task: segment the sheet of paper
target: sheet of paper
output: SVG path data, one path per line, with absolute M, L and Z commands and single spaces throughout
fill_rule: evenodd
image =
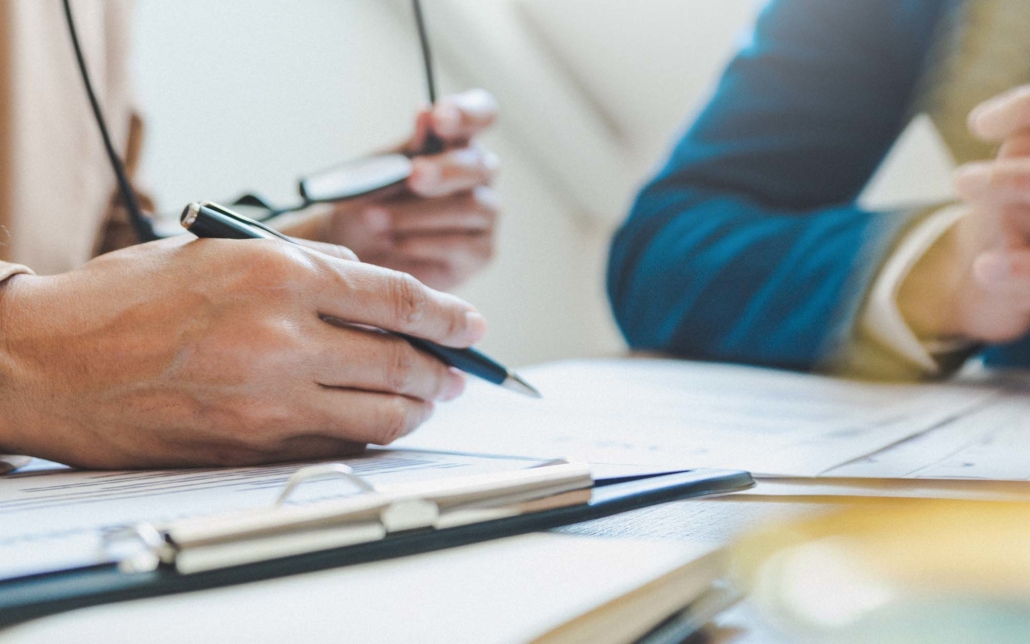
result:
M 761 474 L 814 476 L 935 427 L 987 403 L 995 394 L 991 388 L 974 385 L 897 385 L 864 383 L 755 368 L 664 360 L 627 359 L 563 362 L 527 369 L 522 374 L 543 392 L 543 400 L 526 399 L 489 385 L 473 382 L 462 399 L 439 408 L 433 420 L 399 444 L 414 447 L 552 458 L 563 456 L 592 462 L 681 467 L 740 468 Z
M 289 475 L 304 464 L 288 464 L 250 468 L 128 472 L 88 472 L 71 470 L 62 466 L 41 464 L 23 473 L 0 478 L 0 579 L 107 560 L 102 547 L 102 535 L 110 530 L 140 522 L 158 522 L 272 505 Z M 375 485 L 520 469 L 531 466 L 538 461 L 389 450 L 371 450 L 361 457 L 339 460 Z M 303 484 L 289 502 L 304 503 L 357 493 L 351 484 L 341 480 L 322 480 Z
M 805 498 L 823 499 L 830 497 L 837 499 L 848 498 L 913 498 L 988 501 L 1030 501 L 1030 481 L 1004 481 L 940 479 L 854 478 L 807 477 L 803 478 L 777 477 L 758 479 L 756 487 L 737 493 L 737 495 L 771 497 L 790 497 L 795 501 Z
M 902 477 L 916 479 L 970 479 L 1030 482 L 1030 386 L 1025 378 L 1003 376 L 988 382 L 1000 392 L 987 406 L 973 410 L 932 430 L 830 471 L 828 475 L 838 477 Z
M 192 642 L 374 642 L 386 644 L 474 642 L 480 644 L 525 643 L 596 607 L 616 599 L 670 571 L 690 564 L 712 551 L 713 546 L 673 540 L 645 541 L 590 538 L 555 534 L 533 534 L 408 557 L 220 589 L 80 610 L 5 630 L 0 640 L 7 644 L 67 642 L 146 642 L 153 644 Z M 712 571 L 701 565 L 697 573 L 710 579 Z

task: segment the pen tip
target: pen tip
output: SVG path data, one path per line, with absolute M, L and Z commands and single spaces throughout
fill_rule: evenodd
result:
M 502 384 L 503 387 L 530 397 L 539 399 L 543 397 L 539 391 L 524 380 L 517 374 L 509 371 L 507 379 Z

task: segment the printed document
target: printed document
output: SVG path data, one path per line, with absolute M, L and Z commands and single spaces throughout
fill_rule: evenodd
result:
M 140 522 L 158 522 L 270 506 L 276 499 L 290 474 L 307 463 L 241 468 L 125 472 L 77 471 L 54 464 L 38 466 L 0 479 L 0 579 L 110 560 L 103 548 L 104 533 Z M 373 484 L 389 484 L 514 470 L 533 466 L 540 461 L 387 450 L 369 450 L 364 456 L 334 461 L 348 464 L 355 473 Z M 317 480 L 302 484 L 289 503 L 304 503 L 345 496 L 359 492 L 345 480 Z
M 997 481 L 1030 481 L 1030 395 L 1025 391 L 1004 390 L 989 406 L 977 409 L 938 428 L 827 472 L 829 476 L 847 478 L 873 477 L 878 478 L 947 479 L 973 479 Z
M 998 394 L 991 387 L 976 385 L 875 384 L 756 368 L 669 360 L 625 359 L 561 362 L 523 370 L 523 376 L 542 391 L 543 400 L 526 399 L 492 386 L 472 382 L 462 399 L 439 407 L 434 419 L 398 444 L 412 447 L 545 458 L 566 457 L 593 463 L 634 464 L 660 467 L 745 469 L 760 475 L 815 476 L 942 425 L 988 404 Z

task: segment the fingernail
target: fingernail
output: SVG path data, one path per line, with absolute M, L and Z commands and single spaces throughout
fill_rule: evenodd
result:
M 440 103 L 435 108 L 433 112 L 434 128 L 437 134 L 445 137 L 458 135 L 461 123 L 461 112 L 455 105 L 448 103 Z
M 390 227 L 390 214 L 386 209 L 379 207 L 373 207 L 365 210 L 363 216 L 366 226 L 374 232 L 382 232 L 387 231 Z
M 447 382 L 444 388 L 441 399 L 446 402 L 452 401 L 460 396 L 464 392 L 466 384 L 466 378 L 458 371 L 451 369 L 449 373 Z
M 991 120 L 995 118 L 1001 108 L 1006 105 L 1010 98 L 1008 94 L 986 100 L 977 105 L 969 114 L 968 121 L 971 130 L 974 134 L 981 135 L 988 133 L 992 125 Z
M 983 285 L 993 285 L 1004 282 L 1009 276 L 1011 272 L 1011 264 L 1005 257 L 997 255 L 981 255 L 974 263 L 973 269 L 975 278 Z
M 968 129 L 975 135 L 979 136 L 983 129 L 982 120 L 985 114 L 989 113 L 991 108 L 989 103 L 982 103 L 971 111 L 968 117 L 967 122 Z
M 467 334 L 473 343 L 478 341 L 486 335 L 487 331 L 487 324 L 486 320 L 480 313 L 473 311 L 466 312 Z
M 436 163 L 424 158 L 420 158 L 415 161 L 413 174 L 410 180 L 411 188 L 416 192 L 425 195 L 434 193 L 438 188 L 441 178 L 441 172 L 440 167 Z

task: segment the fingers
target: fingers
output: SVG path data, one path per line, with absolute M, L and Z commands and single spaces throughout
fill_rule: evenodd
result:
M 310 295 L 319 315 L 336 318 L 349 323 L 365 325 L 424 338 L 452 347 L 467 347 L 481 339 L 486 333 L 486 320 L 472 306 L 456 297 L 430 289 L 410 275 L 370 265 L 336 260 L 320 255 L 314 259 L 323 277 Z
M 1008 159 L 1022 157 L 1030 157 L 1030 130 L 1018 132 L 1006 138 L 999 151 L 998 156 L 999 159 Z
M 1019 131 L 1030 129 L 1030 86 L 1020 86 L 983 103 L 971 112 L 968 121 L 970 131 L 986 141 L 999 142 Z
M 991 162 L 979 162 L 966 164 L 957 170 L 954 177 L 955 188 L 961 197 L 967 201 L 976 202 L 988 202 L 994 204 L 1030 204 L 1030 157 L 1017 159 L 1002 159 Z
M 449 150 L 439 155 L 416 157 L 413 161 L 413 171 L 407 182 L 408 187 L 415 195 L 428 198 L 445 196 L 450 194 L 472 190 L 478 186 L 488 185 L 495 179 L 499 166 L 499 161 L 496 155 L 478 146 Z
M 430 113 L 429 127 L 449 145 L 462 145 L 493 125 L 497 118 L 499 109 L 496 99 L 487 91 L 480 89 L 474 89 L 456 95 L 445 97 L 439 101 Z
M 973 267 L 974 278 L 984 290 L 1004 295 L 1011 298 L 1010 302 L 1016 309 L 1024 311 L 1030 310 L 1030 250 L 1022 249 L 996 250 L 983 253 L 975 261 Z
M 464 390 L 465 378 L 458 372 L 449 368 L 437 359 L 417 350 L 401 338 L 372 330 L 355 328 L 333 319 L 327 319 L 316 356 L 311 359 L 316 382 L 322 386 L 401 395 L 427 401 L 449 401 L 459 396 Z
M 311 435 L 335 438 L 350 443 L 363 443 L 379 445 L 387 445 L 411 432 L 431 416 L 433 409 L 432 403 L 396 395 L 355 391 L 343 389 L 323 388 L 308 401 L 308 408 L 313 417 L 317 419 L 317 428 Z
M 455 264 L 472 264 L 477 268 L 489 261 L 493 251 L 492 239 L 489 235 L 455 234 L 433 235 L 421 235 L 407 238 L 395 242 L 394 251 L 409 261 L 420 262 L 433 262 Z
M 376 207 L 374 212 L 365 212 L 366 223 L 377 230 L 388 231 L 395 235 L 455 233 L 484 233 L 494 230 L 499 209 L 499 201 L 495 192 L 486 186 L 448 198 L 424 200 L 401 200 L 384 207 Z M 373 222 L 369 217 L 381 218 Z

